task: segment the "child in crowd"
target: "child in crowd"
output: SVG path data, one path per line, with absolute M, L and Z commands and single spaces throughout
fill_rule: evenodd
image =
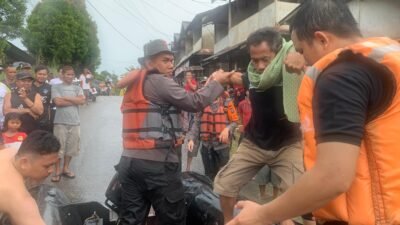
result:
M 20 146 L 22 142 L 26 137 L 27 135 L 23 132 L 19 132 L 19 130 L 22 124 L 22 122 L 20 118 L 20 114 L 16 113 L 7 113 L 5 117 L 2 136 L 5 147 L 19 149 Z

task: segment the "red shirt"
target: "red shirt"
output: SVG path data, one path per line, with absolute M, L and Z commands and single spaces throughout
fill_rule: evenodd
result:
M 7 144 L 17 142 L 21 142 L 28 136 L 23 132 L 17 132 L 16 134 L 10 137 L 6 135 L 3 133 L 2 135 L 4 143 L 5 144 Z
M 244 100 L 241 101 L 238 106 L 238 112 L 242 120 L 243 126 L 246 127 L 250 120 L 252 112 L 252 109 L 251 104 L 249 100 L 244 99 Z
M 184 87 L 187 92 L 194 92 L 196 91 L 192 89 L 189 85 L 189 83 L 186 83 Z M 197 88 L 197 83 L 195 79 L 191 79 L 192 85 L 195 85 Z

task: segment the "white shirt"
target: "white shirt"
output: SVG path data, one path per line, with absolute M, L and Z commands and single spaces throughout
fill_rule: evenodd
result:
M 63 82 L 60 78 L 56 77 L 56 78 L 51 79 L 49 83 L 51 85 L 61 84 Z
M 0 82 L 0 107 L 1 105 L 0 110 L 0 125 L 1 129 L 4 121 L 3 109 L 4 101 L 4 97 L 8 92 L 9 94 L 10 90 L 4 83 Z
M 90 88 L 90 87 L 89 83 L 86 82 L 86 78 L 84 74 L 81 74 L 79 80 L 81 81 L 81 85 L 82 89 L 87 90 L 91 89 Z

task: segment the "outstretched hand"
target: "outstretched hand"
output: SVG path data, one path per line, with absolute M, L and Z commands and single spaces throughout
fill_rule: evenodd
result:
M 230 78 L 234 73 L 234 71 L 228 72 L 226 72 L 221 69 L 216 71 L 210 76 L 210 79 L 214 80 L 218 82 L 223 85 L 226 84 L 230 83 Z
M 262 208 L 262 206 L 254 202 L 248 201 L 240 201 L 236 204 L 235 208 L 240 209 L 241 211 L 236 217 L 226 224 L 229 225 L 272 225 L 273 223 L 269 221 L 267 221 L 260 215 L 263 215 Z

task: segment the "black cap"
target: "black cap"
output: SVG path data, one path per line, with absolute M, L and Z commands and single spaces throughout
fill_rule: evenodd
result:
M 32 75 L 31 74 L 31 73 L 23 71 L 19 72 L 16 74 L 16 79 L 18 80 L 29 79 L 33 80 L 34 79 Z

